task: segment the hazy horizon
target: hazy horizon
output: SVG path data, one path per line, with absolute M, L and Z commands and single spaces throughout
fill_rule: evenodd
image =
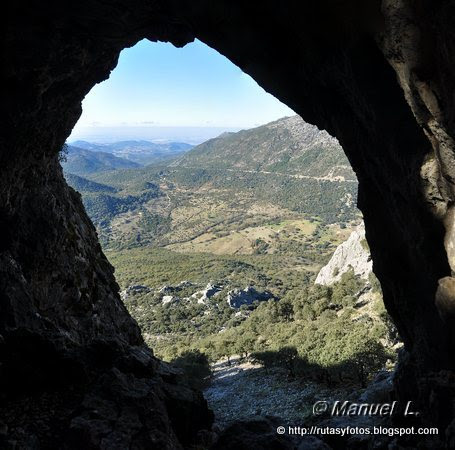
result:
M 164 127 L 139 127 L 130 126 L 120 127 L 98 126 L 100 127 L 81 127 L 67 139 L 69 144 L 78 141 L 86 141 L 96 143 L 110 143 L 131 140 L 142 140 L 154 142 L 181 142 L 196 145 L 208 140 L 216 137 L 225 132 L 235 132 L 248 128 L 234 127 L 174 127 L 170 126 Z
M 198 40 L 179 49 L 168 43 L 143 41 L 121 52 L 118 64 L 107 80 L 96 85 L 85 98 L 82 104 L 82 114 L 67 141 L 90 140 L 94 142 L 135 139 L 156 140 L 178 140 L 190 143 L 198 143 L 216 136 L 225 131 L 236 131 L 255 127 L 295 113 L 272 95 L 268 93 L 250 77 L 225 57 Z

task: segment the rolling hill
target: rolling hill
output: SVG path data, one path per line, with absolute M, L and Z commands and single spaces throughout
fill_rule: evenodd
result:
M 118 157 L 106 152 L 94 151 L 84 149 L 70 145 L 67 145 L 67 151 L 62 166 L 65 172 L 83 176 L 89 174 L 120 169 L 135 168 L 139 168 L 141 164 Z
M 193 146 L 189 144 L 180 142 L 167 142 L 159 143 L 142 140 L 136 140 L 122 141 L 111 143 L 93 143 L 80 140 L 72 143 L 72 145 L 91 151 L 110 153 L 118 157 L 144 165 L 165 161 L 169 160 L 190 150 Z
M 70 173 L 66 173 L 65 176 L 68 183 L 76 190 L 80 192 L 88 193 L 103 192 L 115 193 L 117 191 L 114 187 L 105 185 L 91 181 L 83 177 Z

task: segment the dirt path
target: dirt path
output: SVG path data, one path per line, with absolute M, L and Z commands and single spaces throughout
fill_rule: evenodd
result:
M 275 172 L 258 170 L 256 171 L 252 170 L 238 169 L 231 169 L 227 168 L 222 170 L 237 173 L 246 173 L 274 175 L 284 176 L 284 177 L 300 179 L 308 179 L 320 181 L 340 182 L 345 183 L 358 183 L 358 180 L 353 180 L 347 179 L 343 176 L 325 176 L 319 177 L 306 175 Z M 194 167 L 185 167 L 191 169 L 197 169 Z

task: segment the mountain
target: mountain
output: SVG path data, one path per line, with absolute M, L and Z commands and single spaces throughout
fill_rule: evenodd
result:
M 356 179 L 338 142 L 326 133 L 295 116 L 282 119 L 260 127 L 235 133 L 224 133 L 217 138 L 197 146 L 172 161 L 132 169 L 83 173 L 84 177 L 99 185 L 111 187 L 115 191 L 107 192 L 105 188 L 97 194 L 91 187 L 87 189 L 77 180 L 67 180 L 81 192 L 89 215 L 97 226 L 104 225 L 98 230 L 102 241 L 114 245 L 166 245 L 199 251 L 252 253 L 264 251 L 273 252 L 282 244 L 271 224 L 284 221 L 306 230 L 315 230 L 305 221 L 312 220 L 324 224 L 345 224 L 358 219 L 359 214 L 355 206 L 357 186 Z M 254 230 L 240 231 L 253 226 Z M 90 148 L 99 148 L 95 143 Z
M 80 140 L 72 143 L 72 145 L 88 150 L 100 152 L 106 152 L 125 159 L 136 162 L 142 165 L 146 165 L 171 159 L 191 149 L 193 146 L 189 144 L 180 142 L 174 142 L 158 143 L 142 140 L 134 140 L 122 141 L 111 143 L 93 143 Z
M 68 183 L 76 190 L 80 192 L 90 193 L 101 192 L 107 192 L 114 193 L 117 191 L 114 187 L 94 182 L 80 176 L 70 173 L 66 173 L 65 176 Z
M 207 141 L 197 146 L 170 164 L 173 167 L 179 167 L 213 169 L 224 169 L 237 172 L 248 171 L 267 173 L 276 173 L 332 180 L 343 180 L 356 181 L 355 175 L 338 141 L 327 133 L 305 122 L 298 116 L 283 118 L 259 127 L 234 133 L 224 133 L 218 137 Z
M 109 153 L 97 151 L 93 151 L 84 149 L 70 145 L 67 145 L 67 154 L 62 162 L 62 166 L 65 172 L 83 176 L 84 175 L 119 169 L 136 168 L 141 167 L 138 163 L 121 158 Z
M 380 290 L 360 269 L 369 263 L 357 264 L 351 256 L 366 255 L 363 234 L 357 232 L 348 238 L 361 220 L 356 204 L 357 182 L 339 143 L 325 132 L 305 123 L 297 116 L 283 119 L 249 130 L 224 134 L 197 146 L 175 159 L 144 167 L 87 174 L 84 178 L 67 175 L 68 182 L 81 192 L 85 207 L 96 227 L 105 253 L 115 270 L 124 303 L 141 328 L 144 338 L 159 356 L 170 360 L 184 355 L 216 361 L 234 355 L 250 355 L 254 364 L 281 370 L 279 378 L 302 377 L 318 382 L 364 384 L 389 358 L 389 326 L 380 301 Z M 314 284 L 318 273 L 327 263 L 324 284 Z

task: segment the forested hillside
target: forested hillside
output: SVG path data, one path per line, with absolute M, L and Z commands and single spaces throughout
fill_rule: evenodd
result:
M 119 247 L 149 244 L 160 246 L 186 242 L 197 245 L 205 233 L 216 233 L 216 238 L 229 230 L 237 232 L 245 229 L 283 220 L 310 220 L 324 225 L 333 224 L 344 225 L 359 217 L 355 206 L 357 186 L 354 175 L 339 144 L 325 132 L 305 123 L 296 116 L 283 119 L 261 127 L 236 133 L 227 133 L 194 148 L 171 162 L 127 170 L 99 170 L 86 172 L 84 176 L 94 182 L 107 187 L 96 195 L 93 190 L 68 178 L 83 195 L 84 202 L 91 218 L 98 227 L 101 238 L 106 245 Z M 63 168 L 69 173 L 71 166 L 67 161 Z M 262 232 L 250 235 L 262 239 Z
M 232 170 L 236 173 L 246 172 L 280 173 L 290 175 L 309 176 L 316 179 L 339 180 L 345 180 L 356 181 L 355 176 L 345 155 L 337 140 L 332 137 L 326 132 L 306 123 L 298 115 L 281 119 L 254 129 L 244 130 L 237 133 L 225 133 L 198 146 L 175 161 L 171 166 L 195 168 Z
M 119 169 L 136 168 L 140 167 L 140 164 L 113 155 L 109 153 L 96 151 L 96 152 L 69 145 L 65 149 L 65 154 L 63 158 L 62 166 L 66 172 L 77 175 L 85 175 L 114 170 Z
M 190 365 L 227 358 L 233 355 L 248 356 L 266 367 L 280 367 L 296 376 L 308 376 L 321 382 L 336 383 L 346 379 L 363 385 L 375 371 L 392 359 L 396 337 L 381 302 L 380 289 L 372 273 L 368 280 L 359 278 L 350 270 L 338 275 L 337 282 L 328 287 L 313 284 L 320 268 L 328 262 L 338 245 L 345 241 L 361 220 L 356 204 L 357 182 L 343 151 L 334 138 L 294 116 L 253 129 L 221 135 L 194 148 L 171 161 L 139 168 L 91 173 L 82 178 L 67 173 L 68 182 L 82 194 L 87 211 L 97 227 L 106 254 L 114 266 L 125 304 L 140 325 L 146 339 L 160 357 Z

